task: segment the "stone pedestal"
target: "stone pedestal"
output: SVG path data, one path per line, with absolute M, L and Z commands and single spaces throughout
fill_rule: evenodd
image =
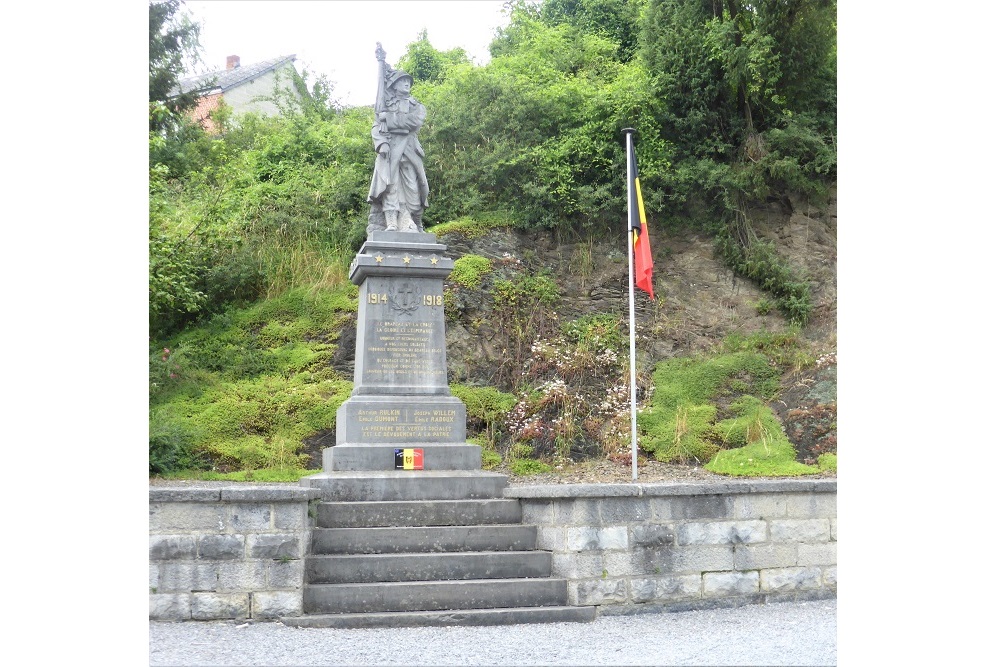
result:
M 481 447 L 466 443 L 466 413 L 464 404 L 450 393 L 447 382 L 443 282 L 454 266 L 453 260 L 444 256 L 446 247 L 431 233 L 373 232 L 351 264 L 350 279 L 360 288 L 355 359 L 354 389 L 351 397 L 338 409 L 336 430 L 337 444 L 324 450 L 323 471 L 395 470 L 395 449 L 422 448 L 424 470 L 477 470 L 481 469 Z

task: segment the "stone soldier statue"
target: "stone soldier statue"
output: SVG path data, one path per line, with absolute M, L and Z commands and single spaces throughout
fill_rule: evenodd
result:
M 377 231 L 423 232 L 422 215 L 428 204 L 428 186 L 423 161 L 424 153 L 417 136 L 426 116 L 426 108 L 409 94 L 413 79 L 406 72 L 388 67 L 385 62 L 385 52 L 378 42 L 375 56 L 379 62 L 379 82 L 372 135 L 376 156 L 375 165 L 368 198 L 371 208 L 369 215 L 368 234 Z

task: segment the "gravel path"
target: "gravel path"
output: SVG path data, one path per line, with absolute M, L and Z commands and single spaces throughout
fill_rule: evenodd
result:
M 343 630 L 290 628 L 276 622 L 245 623 L 221 622 L 149 622 L 149 665 L 159 666 L 403 665 L 663 665 L 835 665 L 837 660 L 837 600 L 746 606 L 738 608 L 676 613 L 657 613 L 599 617 L 596 622 L 503 626 Z

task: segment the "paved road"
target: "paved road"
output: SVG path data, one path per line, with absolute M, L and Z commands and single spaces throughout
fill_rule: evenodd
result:
M 836 600 L 823 601 L 747 606 L 734 609 L 599 617 L 593 624 L 568 623 L 506 626 L 344 630 L 290 628 L 275 622 L 246 623 L 220 622 L 149 623 L 150 666 L 190 666 L 381 665 L 385 666 L 448 665 L 743 665 L 835 665 L 837 660 Z

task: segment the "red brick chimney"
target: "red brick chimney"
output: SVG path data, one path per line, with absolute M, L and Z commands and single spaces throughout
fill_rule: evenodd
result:
M 226 69 L 229 70 L 240 67 L 240 57 L 237 55 L 231 55 L 227 56 Z

